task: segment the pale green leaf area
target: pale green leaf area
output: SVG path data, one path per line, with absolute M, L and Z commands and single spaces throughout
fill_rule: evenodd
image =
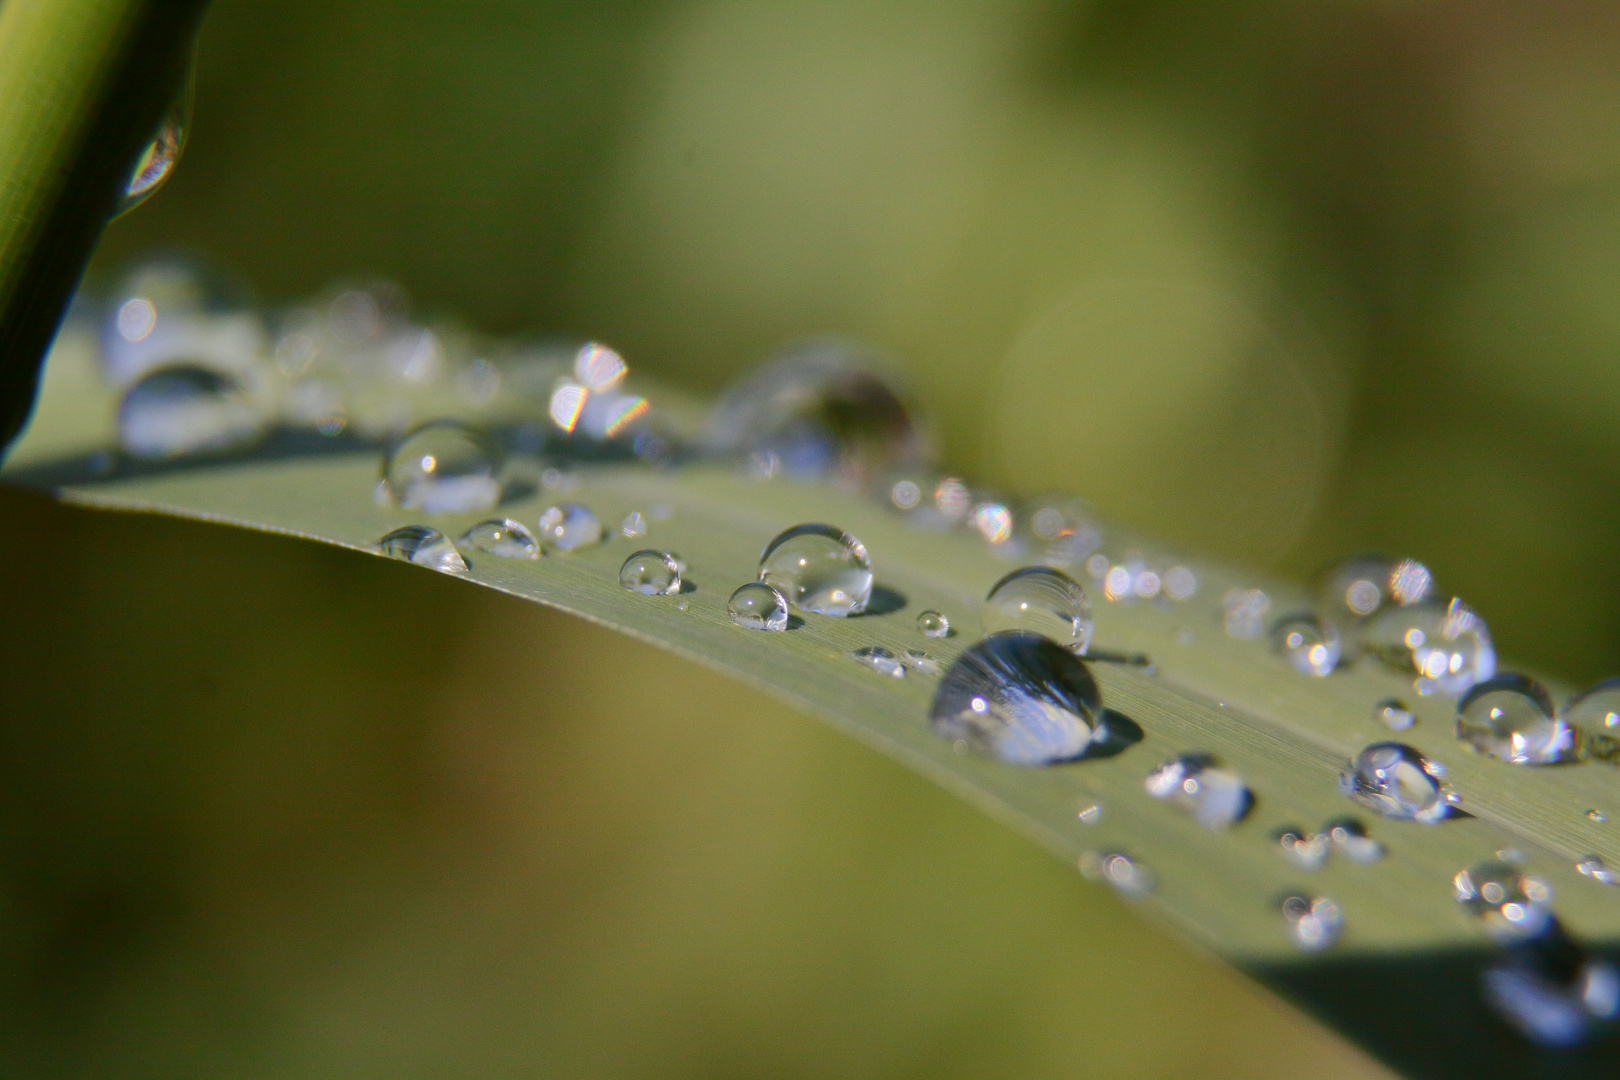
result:
M 1018 828 L 1072 866 L 1085 851 L 1124 851 L 1152 870 L 1158 883 L 1141 908 L 1210 951 L 1287 988 L 1400 1063 L 1432 1074 L 1434 1062 L 1402 1058 L 1401 1040 L 1413 1038 L 1457 1052 L 1456 1033 L 1479 1028 L 1516 1058 L 1529 1048 L 1481 1017 L 1470 962 L 1446 974 L 1445 1001 L 1460 1001 L 1469 1021 L 1441 1039 L 1438 1013 L 1367 1025 L 1364 1014 L 1391 1006 L 1385 994 L 1342 1000 L 1346 971 L 1424 967 L 1423 957 L 1485 955 L 1483 931 L 1452 899 L 1451 875 L 1503 848 L 1519 848 L 1555 888 L 1560 916 L 1580 940 L 1597 943 L 1620 939 L 1620 892 L 1578 875 L 1572 863 L 1591 852 L 1620 864 L 1613 828 L 1585 816 L 1591 807 L 1619 813 L 1615 770 L 1597 761 L 1546 769 L 1517 768 L 1468 752 L 1451 734 L 1454 698 L 1416 698 L 1410 680 L 1364 661 L 1322 680 L 1301 676 L 1261 640 L 1235 640 L 1223 632 L 1220 599 L 1230 587 L 1266 585 L 1280 612 L 1308 606 L 1304 596 L 1281 584 L 1194 560 L 1199 592 L 1187 602 L 1168 604 L 1098 602 L 1096 647 L 1110 653 L 1145 653 L 1154 667 L 1095 662 L 1107 706 L 1140 723 L 1146 738 L 1114 757 L 1031 770 L 963 753 L 929 731 L 925 720 L 935 679 L 915 672 L 901 681 L 876 674 L 849 656 L 858 647 L 920 648 L 946 662 L 977 637 L 980 599 L 1009 566 L 971 533 L 925 534 L 867 498 L 819 485 L 749 480 L 730 467 L 583 466 L 567 499 L 588 505 L 610 529 L 627 513 L 663 504 L 673 512 L 647 535 L 524 563 L 471 552 L 469 581 L 550 606 L 677 653 L 813 713 Z M 363 551 L 396 526 L 424 520 L 454 537 L 477 517 L 426 518 L 375 500 L 380 454 L 364 451 L 287 458 L 193 463 L 100 481 L 84 476 L 61 487 L 62 498 L 88 507 L 161 512 L 314 539 Z M 760 549 L 777 531 L 803 521 L 831 521 L 861 537 L 873 557 L 878 584 L 898 599 L 885 610 L 846 620 L 807 615 L 785 634 L 748 631 L 729 622 L 724 603 L 734 587 L 754 577 Z M 1360 747 L 1392 736 L 1374 717 L 1374 704 L 1393 695 L 1412 701 L 1420 721 L 1403 739 L 1444 764 L 1469 816 L 1434 826 L 1373 820 L 1337 792 L 1337 773 Z M 1189 751 L 1212 753 L 1244 776 L 1259 798 L 1253 814 L 1229 832 L 1213 833 L 1143 791 L 1144 778 L 1162 760 Z M 105 396 L 52 401 L 75 377 L 49 377 L 39 422 L 17 451 L 12 475 L 40 482 L 54 474 L 36 450 L 80 444 L 109 414 Z M 1272 836 L 1282 826 L 1314 828 L 1348 813 L 1366 821 L 1389 855 L 1371 867 L 1337 859 L 1310 875 L 1285 862 Z M 1291 891 L 1332 897 L 1344 911 L 1345 929 L 1337 947 L 1318 958 L 1299 955 L 1276 903 Z M 684 558 L 693 589 L 678 598 L 634 595 L 616 583 L 620 562 L 633 549 L 651 544 Z M 924 639 L 913 622 L 923 608 L 944 610 L 960 631 L 948 640 Z M 593 691 L 613 696 L 649 662 L 639 653 Z M 555 498 L 535 493 L 500 508 L 508 516 L 531 521 Z M 494 682 L 527 675 L 490 663 L 481 676 Z M 435 649 L 444 631 L 418 626 L 422 649 Z M 1101 805 L 1101 821 L 1087 825 L 1078 811 Z M 63 366 L 85 355 L 65 348 Z

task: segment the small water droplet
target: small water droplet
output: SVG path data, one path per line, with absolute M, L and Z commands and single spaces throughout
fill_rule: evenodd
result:
M 963 652 L 948 668 L 934 696 L 930 714 L 931 728 L 944 739 L 968 741 L 974 749 L 1015 765 L 1041 765 L 1080 757 L 1105 738 L 1098 687 L 1084 662 L 1041 635 L 1007 631 L 990 636 Z
M 1534 765 L 1552 764 L 1572 758 L 1576 750 L 1575 733 L 1563 720 L 1554 715 L 1554 705 L 1544 688 L 1534 680 L 1518 674 L 1502 674 L 1476 684 L 1461 701 L 1455 725 L 1455 735 L 1477 751 L 1513 764 Z
M 1342 653 L 1338 631 L 1309 614 L 1296 614 L 1280 619 L 1272 631 L 1273 646 L 1302 674 L 1318 677 L 1330 675 L 1338 663 Z
M 633 511 L 624 518 L 620 525 L 620 534 L 626 538 L 637 539 L 647 535 L 649 528 L 646 517 L 640 511 Z
M 267 419 L 242 384 L 232 375 L 193 364 L 156 369 L 142 378 L 125 393 L 118 411 L 119 443 L 124 450 L 137 458 L 157 460 L 224 451 L 251 444 L 263 433 Z
M 1571 941 L 1566 947 L 1527 952 L 1520 950 L 1511 959 L 1491 965 L 1480 977 L 1486 1004 L 1533 1043 L 1555 1048 L 1577 1047 L 1594 1034 L 1595 1021 L 1611 1021 L 1620 1010 L 1620 976 L 1610 964 L 1589 956 Z
M 902 656 L 902 661 L 908 670 L 915 671 L 928 676 L 937 676 L 943 674 L 944 668 L 940 661 L 919 650 L 907 649 Z
M 1600 683 L 1573 697 L 1567 702 L 1561 714 L 1570 724 L 1587 730 L 1613 733 L 1620 728 L 1620 679 L 1611 679 Z
M 1174 638 L 1177 643 L 1183 646 L 1192 646 L 1196 640 L 1196 634 L 1189 628 L 1182 627 L 1177 629 L 1174 634 Z
M 194 96 L 194 73 L 188 72 L 180 91 L 161 117 L 152 138 L 142 147 L 120 192 L 111 217 L 116 218 L 139 206 L 156 192 L 172 174 L 186 146 L 192 117 Z
M 1104 813 L 1103 808 L 1100 804 L 1093 803 L 1081 808 L 1077 814 L 1078 821 L 1087 825 L 1094 825 L 1101 821 Z
M 1607 868 L 1600 856 L 1590 855 L 1576 862 L 1575 869 L 1582 875 L 1604 884 L 1613 885 L 1620 885 L 1620 875 Z
M 1369 865 L 1380 861 L 1387 852 L 1383 844 L 1369 836 L 1364 826 L 1352 819 L 1344 819 L 1328 824 L 1326 834 L 1336 852 L 1355 863 Z
M 1525 873 L 1513 865 L 1502 862 L 1487 862 L 1459 871 L 1453 879 L 1455 897 L 1458 903 L 1481 920 L 1487 932 L 1498 941 L 1510 944 L 1538 937 L 1553 928 L 1555 921 L 1551 910 L 1552 890 L 1543 879 Z
M 1280 909 L 1288 925 L 1291 938 L 1302 951 L 1317 952 L 1331 947 L 1339 938 L 1343 924 L 1342 912 L 1336 902 L 1326 897 L 1312 897 L 1301 895 L 1290 895 L 1281 902 Z
M 1151 892 L 1154 885 L 1154 876 L 1147 867 L 1125 854 L 1118 852 L 1095 852 L 1087 851 L 1080 857 L 1079 866 L 1081 873 L 1090 880 L 1107 883 L 1126 898 L 1139 898 Z
M 1609 819 L 1607 814 L 1600 810 L 1596 809 L 1588 809 L 1585 815 L 1587 819 L 1597 823 L 1606 823 Z
M 470 568 L 452 542 L 436 529 L 420 525 L 406 525 L 387 534 L 377 542 L 377 550 L 383 555 L 443 572 L 455 574 L 466 574 Z
M 568 552 L 596 544 L 602 539 L 601 525 L 593 512 L 582 505 L 571 503 L 562 503 L 547 508 L 539 517 L 539 537 L 546 547 Z
M 764 550 L 759 561 L 759 580 L 775 588 L 792 604 L 804 611 L 839 617 L 861 614 L 866 608 L 872 591 L 872 565 L 865 549 L 858 539 L 833 526 L 821 524 L 802 524 L 786 530 L 773 539 Z
M 1254 805 L 1254 795 L 1236 773 L 1216 766 L 1212 757 L 1204 754 L 1188 754 L 1165 762 L 1146 778 L 1145 789 L 1153 797 L 1169 801 L 1188 812 L 1203 827 L 1213 829 L 1227 828 L 1242 820 Z
M 1495 672 L 1495 653 L 1485 621 L 1455 598 L 1448 603 L 1430 602 L 1389 608 L 1372 620 L 1363 639 L 1363 648 L 1393 670 L 1414 675 L 1414 686 L 1420 695 L 1443 693 L 1462 695 L 1476 683 L 1490 678 Z
M 1416 717 L 1409 707 L 1397 699 L 1388 699 L 1379 703 L 1374 707 L 1373 716 L 1374 720 L 1383 724 L 1392 730 L 1399 731 L 1410 730 L 1416 723 Z
M 474 513 L 490 509 L 498 502 L 501 490 L 495 456 L 485 442 L 467 426 L 456 421 L 440 420 L 422 425 L 399 440 L 385 456 L 383 474 L 393 501 L 402 507 L 431 514 Z
M 853 658 L 880 674 L 895 678 L 903 678 L 906 674 L 906 665 L 890 650 L 882 646 L 866 646 L 854 650 L 852 654 Z
M 904 478 L 894 482 L 891 486 L 889 496 L 891 504 L 897 509 L 908 512 L 915 509 L 921 504 L 922 492 L 918 484 L 913 479 Z
M 541 554 L 539 542 L 529 530 L 519 522 L 504 518 L 494 518 L 472 525 L 461 537 L 459 543 L 501 558 L 537 560 Z
M 672 595 L 680 592 L 682 585 L 681 572 L 676 559 L 668 553 L 651 549 L 644 549 L 631 554 L 622 565 L 619 574 L 619 582 L 626 590 L 649 596 Z
M 987 542 L 993 545 L 1005 544 L 1013 535 L 1013 515 L 1006 505 L 987 501 L 975 507 L 969 517 L 969 524 Z
M 1525 864 L 1528 860 L 1524 852 L 1518 848 L 1510 848 L 1499 849 L 1495 852 L 1496 858 L 1500 861 L 1508 863 L 1516 866 Z
M 938 481 L 933 493 L 934 508 L 943 519 L 950 522 L 960 521 L 966 516 L 971 502 L 971 494 L 965 482 L 958 478 L 947 477 Z
M 931 638 L 942 638 L 950 636 L 951 630 L 949 619 L 942 613 L 933 609 L 926 609 L 918 614 L 916 621 L 917 629 L 925 636 Z
M 1287 827 L 1276 833 L 1276 840 L 1283 855 L 1293 864 L 1303 870 L 1316 871 L 1326 864 L 1331 850 L 1329 837 L 1325 834 L 1311 833 L 1297 827 Z
M 1178 602 L 1188 600 L 1197 593 L 1197 579 L 1195 574 L 1190 568 L 1178 565 L 1170 567 L 1166 572 L 1163 579 L 1164 591 L 1171 599 Z
M 1226 631 L 1231 637 L 1248 640 L 1258 638 L 1264 633 L 1271 607 L 1271 598 L 1262 589 L 1231 589 L 1223 598 L 1223 619 Z
M 1385 817 L 1434 825 L 1450 816 L 1447 792 L 1442 783 L 1443 770 L 1412 747 L 1396 742 L 1379 742 L 1364 748 L 1339 779 L 1341 793 Z
M 745 628 L 772 631 L 784 631 L 788 628 L 789 614 L 786 600 L 777 590 L 766 584 L 758 582 L 749 582 L 738 588 L 731 596 L 728 602 L 728 614 L 733 622 Z
M 1412 605 L 1431 598 L 1434 592 L 1432 575 L 1421 563 L 1410 559 L 1396 560 L 1370 555 L 1356 557 L 1342 564 L 1325 576 L 1322 588 L 1322 606 L 1330 620 L 1363 621 L 1387 607 Z
M 625 378 L 629 367 L 619 354 L 609 347 L 596 342 L 588 342 L 579 349 L 575 358 L 574 370 L 575 378 L 589 390 L 596 393 L 605 393 L 616 389 Z
M 1014 570 L 994 585 L 987 596 L 981 615 L 981 624 L 986 635 L 1015 630 L 1041 634 L 1074 653 L 1083 654 L 1089 646 L 1093 631 L 1090 600 L 1077 582 L 1058 570 L 1043 565 Z

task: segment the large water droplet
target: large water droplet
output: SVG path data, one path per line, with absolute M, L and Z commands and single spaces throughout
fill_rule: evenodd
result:
M 935 694 L 929 716 L 933 732 L 950 741 L 960 740 L 979 751 L 1016 765 L 1041 765 L 1081 757 L 1107 735 L 1100 721 L 1101 700 L 1097 685 L 1085 663 L 1044 636 L 1019 632 L 995 633 L 963 652 L 948 668 Z
M 919 613 L 916 620 L 917 629 L 925 636 L 932 638 L 943 638 L 949 636 L 951 632 L 949 619 L 941 612 L 930 608 Z
M 863 483 L 927 462 L 931 455 L 930 442 L 882 372 L 888 365 L 865 349 L 842 341 L 820 341 L 799 345 L 739 382 L 724 394 L 707 419 L 705 441 L 711 452 L 741 459 L 755 457 L 794 477 L 816 477 L 828 475 Z
M 1235 772 L 1215 766 L 1213 758 L 1203 754 L 1189 754 L 1167 761 L 1146 778 L 1145 787 L 1149 795 L 1169 801 L 1187 811 L 1202 826 L 1212 829 L 1226 828 L 1242 820 L 1255 803 L 1252 792 Z
M 1495 673 L 1495 652 L 1484 620 L 1455 598 L 1448 604 L 1432 602 L 1389 608 L 1370 622 L 1362 646 L 1392 669 L 1415 675 L 1414 686 L 1423 695 L 1439 692 L 1460 695 Z
M 1545 881 L 1504 862 L 1480 863 L 1457 873 L 1453 881 L 1456 901 L 1482 921 L 1487 932 L 1496 940 L 1510 944 L 1541 936 L 1553 929 L 1555 921 L 1551 909 L 1552 891 Z
M 383 555 L 443 572 L 457 574 L 468 573 L 469 567 L 452 542 L 436 529 L 414 524 L 401 527 L 387 534 L 378 541 L 377 549 Z
M 142 147 L 120 192 L 111 217 L 116 218 L 139 206 L 158 190 L 172 174 L 185 148 L 192 119 L 194 96 L 194 80 L 189 70 L 179 93 L 163 114 L 150 140 Z
M 1439 769 L 1414 748 L 1401 743 L 1383 742 L 1370 745 L 1363 750 L 1340 777 L 1339 786 L 1342 793 L 1385 817 L 1431 824 L 1444 820 L 1450 813 Z
M 728 614 L 733 622 L 745 628 L 772 631 L 784 631 L 788 628 L 789 616 L 786 599 L 775 589 L 768 585 L 758 582 L 749 582 L 736 589 L 728 601 Z
M 152 460 L 223 451 L 244 446 L 257 440 L 264 431 L 266 418 L 239 381 L 231 375 L 201 367 L 188 365 L 165 368 L 149 373 L 128 390 L 119 407 L 118 418 L 120 446 L 134 457 Z
M 1319 677 L 1331 674 L 1341 657 L 1341 645 L 1338 631 L 1309 614 L 1297 614 L 1280 619 L 1272 631 L 1273 646 L 1302 674 Z
M 822 524 L 802 524 L 783 531 L 767 545 L 760 558 L 758 579 L 778 590 L 789 602 L 804 611 L 833 616 L 855 616 L 866 609 L 872 590 L 872 565 L 865 549 L 858 539 L 833 526 Z
M 1570 699 L 1561 714 L 1570 724 L 1589 731 L 1605 732 L 1612 734 L 1620 732 L 1620 679 L 1610 679 L 1596 685 Z
M 1432 574 L 1422 564 L 1410 559 L 1394 560 L 1379 556 L 1360 556 L 1345 562 L 1325 576 L 1322 588 L 1322 606 L 1329 619 L 1357 621 L 1367 619 L 1388 606 L 1405 606 L 1428 600 L 1434 593 Z
M 541 556 L 540 544 L 531 532 L 519 522 L 504 518 L 494 518 L 472 525 L 461 537 L 459 543 L 501 558 L 533 560 Z
M 897 679 L 905 677 L 907 669 L 905 664 L 890 650 L 882 646 L 866 646 L 854 650 L 851 655 L 862 664 L 881 674 Z
M 1537 681 L 1519 674 L 1502 674 L 1475 685 L 1460 702 L 1455 727 L 1456 735 L 1476 750 L 1513 764 L 1539 765 L 1552 764 L 1572 758 L 1576 752 L 1575 733 L 1564 720 L 1556 716 L 1553 703 L 1545 690 Z
M 1311 952 L 1321 951 L 1331 946 L 1338 940 L 1343 924 L 1342 912 L 1334 901 L 1326 897 L 1312 897 L 1301 895 L 1290 895 L 1281 902 L 1280 909 L 1288 925 L 1291 938 L 1302 951 Z
M 619 574 L 619 583 L 627 590 L 645 595 L 672 595 L 681 591 L 682 582 L 679 564 L 671 554 L 653 549 L 644 549 L 629 556 L 622 565 Z
M 1058 569 L 1040 566 L 1020 568 L 1005 576 L 991 588 L 982 609 L 981 624 L 987 635 L 1007 631 L 1023 631 L 1041 634 L 1076 654 L 1084 654 L 1089 646 L 1093 631 L 1090 600 L 1079 584 Z
M 490 509 L 499 501 L 501 487 L 494 453 L 480 437 L 464 424 L 449 420 L 439 420 L 422 425 L 399 440 L 384 459 L 384 476 L 393 499 L 401 506 L 431 514 L 475 513 Z
M 1080 857 L 1079 866 L 1080 872 L 1090 880 L 1106 883 L 1127 898 L 1134 899 L 1144 896 L 1151 892 L 1155 883 L 1154 876 L 1149 868 L 1126 854 L 1118 852 L 1097 852 L 1087 851 Z
M 572 503 L 563 503 L 549 507 L 541 514 L 538 522 L 540 539 L 545 546 L 566 552 L 597 544 L 602 538 L 601 525 L 594 513 L 586 507 Z

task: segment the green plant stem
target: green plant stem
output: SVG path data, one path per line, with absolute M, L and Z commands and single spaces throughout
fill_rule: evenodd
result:
M 27 419 L 37 388 L 40 364 L 137 153 L 150 136 L 182 79 L 205 0 L 7 0 L 0 4 L 0 447 L 8 446 Z

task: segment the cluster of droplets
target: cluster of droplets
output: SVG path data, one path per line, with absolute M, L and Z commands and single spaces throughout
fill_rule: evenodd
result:
M 1280 852 L 1296 868 L 1308 871 L 1320 870 L 1334 854 L 1356 864 L 1367 865 L 1378 862 L 1384 857 L 1386 850 L 1383 844 L 1369 835 L 1365 827 L 1353 819 L 1341 819 L 1327 824 L 1321 831 L 1313 832 L 1294 826 L 1282 828 L 1275 835 Z

